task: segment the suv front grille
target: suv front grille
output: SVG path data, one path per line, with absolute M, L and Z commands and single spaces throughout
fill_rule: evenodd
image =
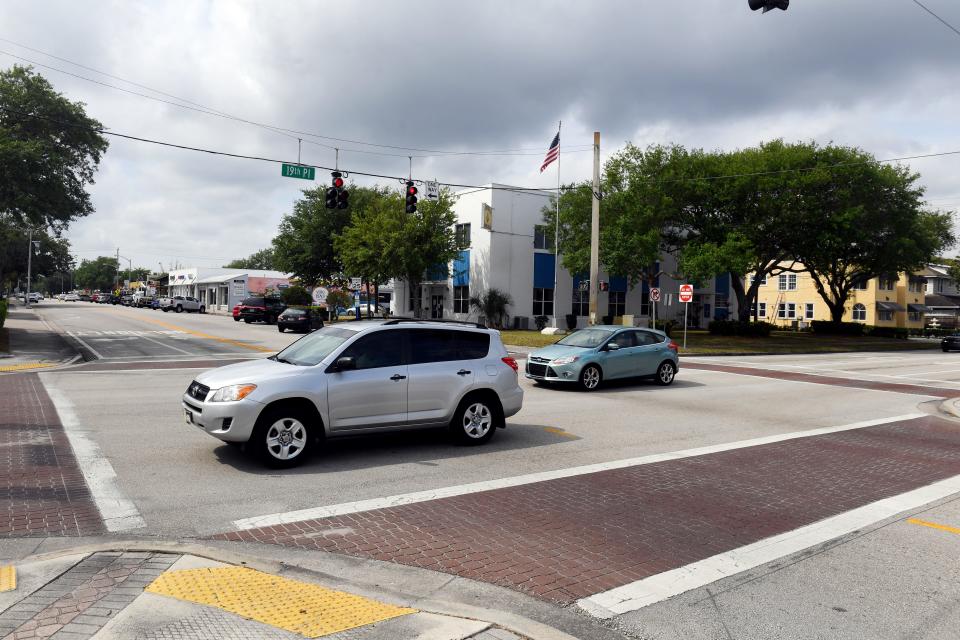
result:
M 187 390 L 187 395 L 199 401 L 205 401 L 206 397 L 210 390 L 208 386 L 202 384 L 196 381 L 193 381 Z

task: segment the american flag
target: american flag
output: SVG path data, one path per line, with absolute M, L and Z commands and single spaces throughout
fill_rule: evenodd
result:
M 549 148 L 540 169 L 541 173 L 552 163 L 559 158 L 560 136 L 559 130 Z

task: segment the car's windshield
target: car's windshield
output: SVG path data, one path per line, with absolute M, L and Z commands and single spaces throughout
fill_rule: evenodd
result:
M 287 309 L 283 315 L 287 317 L 302 316 L 306 314 L 306 311 L 301 309 Z
M 335 327 L 327 327 L 314 332 L 295 342 L 276 355 L 276 360 L 300 366 L 312 366 L 319 363 L 347 340 L 356 335 L 356 331 Z
M 605 329 L 591 328 L 577 331 L 559 341 L 557 344 L 567 346 L 590 348 L 595 348 L 601 345 L 612 335 L 613 331 Z

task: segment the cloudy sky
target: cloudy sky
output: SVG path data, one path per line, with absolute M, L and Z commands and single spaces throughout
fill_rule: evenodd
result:
M 116 132 L 240 154 L 297 160 L 297 138 L 303 138 L 302 162 L 331 166 L 337 146 L 344 169 L 404 176 L 412 154 L 414 177 L 469 184 L 497 182 L 526 186 L 556 186 L 555 169 L 539 174 L 539 163 L 561 119 L 563 125 L 562 180 L 589 178 L 592 131 L 601 131 L 604 156 L 629 141 L 642 145 L 674 142 L 693 147 L 732 149 L 779 137 L 859 146 L 883 158 L 960 150 L 960 38 L 910 0 L 794 0 L 788 12 L 751 13 L 745 0 L 590 0 L 483 0 L 381 0 L 273 2 L 233 1 L 52 1 L 6 4 L 0 12 L 0 67 L 29 61 L 65 95 L 88 104 L 88 112 Z M 218 157 L 113 138 L 92 190 L 97 212 L 73 225 L 68 236 L 79 259 L 119 252 L 141 266 L 216 266 L 268 246 L 280 220 L 307 183 L 282 177 L 276 164 Z M 960 209 L 960 155 L 909 162 L 922 176 L 931 205 L 952 210 Z M 922 0 L 931 9 L 960 28 L 960 8 L 954 0 Z M 285 133 L 202 112 L 211 111 L 302 133 Z M 510 155 L 453 155 L 447 152 L 510 151 Z M 133 92 L 191 107 L 181 108 Z

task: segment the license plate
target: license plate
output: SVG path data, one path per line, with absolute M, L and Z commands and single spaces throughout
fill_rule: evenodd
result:
M 193 414 L 188 410 L 184 410 L 184 417 L 185 423 L 189 424 L 193 424 Z

